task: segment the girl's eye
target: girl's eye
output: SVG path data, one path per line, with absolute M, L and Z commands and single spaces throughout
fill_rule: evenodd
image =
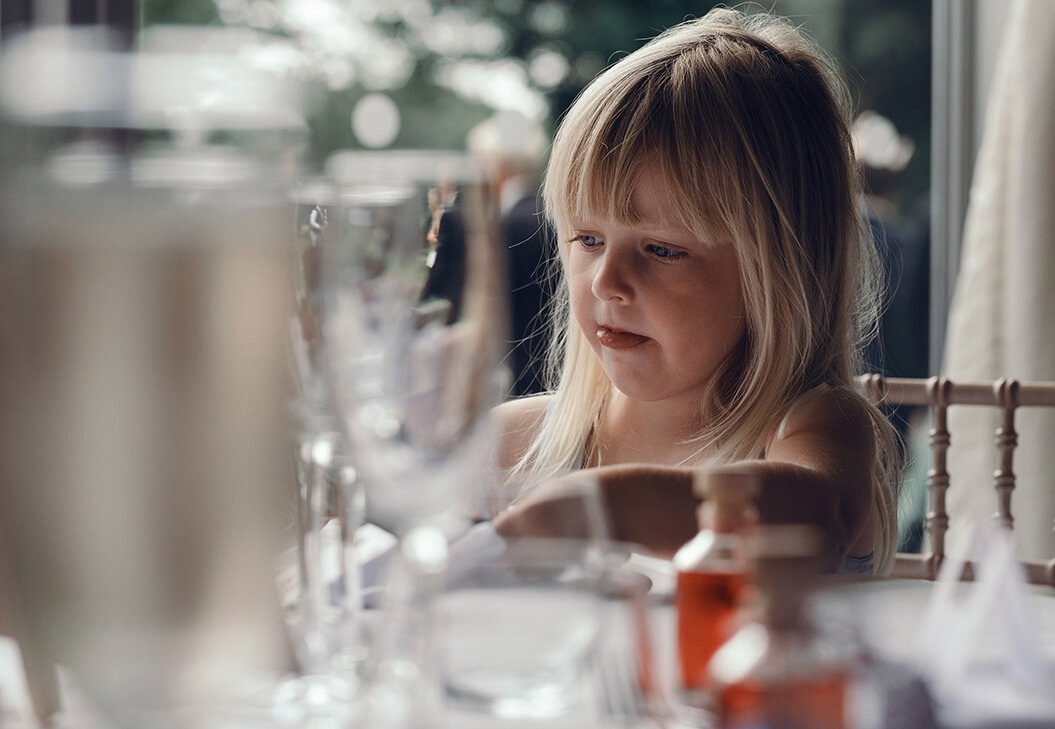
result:
M 667 247 L 653 244 L 650 244 L 646 249 L 657 258 L 667 261 L 679 260 L 685 257 L 685 253 L 681 251 L 677 251 Z
M 602 241 L 596 236 L 584 234 L 580 234 L 572 238 L 572 241 L 580 243 L 584 248 L 592 248 L 602 244 Z

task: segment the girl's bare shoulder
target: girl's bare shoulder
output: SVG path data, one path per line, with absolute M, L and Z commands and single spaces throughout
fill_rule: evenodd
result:
M 824 432 L 829 437 L 837 435 L 837 440 L 858 446 L 873 440 L 873 433 L 867 404 L 860 395 L 847 388 L 839 387 L 820 386 L 802 395 L 786 413 L 775 435 L 775 439 L 779 440 L 797 433 L 816 431 Z
M 522 457 L 540 430 L 548 408 L 552 399 L 552 395 L 537 395 L 510 400 L 494 408 L 493 413 L 500 438 L 499 455 L 499 463 L 502 468 L 510 468 Z

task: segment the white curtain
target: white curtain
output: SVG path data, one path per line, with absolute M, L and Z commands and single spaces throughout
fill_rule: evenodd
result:
M 954 380 L 975 381 L 1012 377 L 1022 380 L 1055 380 L 1055 3 L 1050 0 L 1017 0 L 1010 8 L 987 103 L 983 137 L 972 184 L 959 272 L 949 320 L 943 373 Z M 1055 557 L 1055 415 L 1027 408 L 1018 410 L 1015 420 L 1020 439 L 1013 466 L 1018 479 L 1011 502 L 1020 557 L 1035 559 Z M 955 527 L 971 520 L 990 520 L 998 504 L 992 476 L 998 460 L 993 435 L 999 424 L 997 412 L 962 406 L 948 411 L 953 443 L 948 458 L 952 483 L 947 499 L 951 519 L 950 546 L 953 553 L 960 551 Z

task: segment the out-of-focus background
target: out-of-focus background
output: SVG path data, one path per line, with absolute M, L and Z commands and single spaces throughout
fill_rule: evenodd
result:
M 973 232 L 966 229 L 971 188 L 1008 189 L 999 179 L 1017 179 L 1029 193 L 1040 189 L 1030 170 L 1043 170 L 1046 146 L 1023 141 L 1032 134 L 1042 141 L 1042 122 L 1051 115 L 1039 83 L 1044 45 L 1026 37 L 1044 26 L 1044 2 L 989 0 L 774 0 L 742 7 L 769 10 L 805 27 L 847 76 L 856 104 L 855 140 L 868 183 L 866 208 L 888 265 L 889 298 L 879 340 L 868 354 L 868 369 L 895 376 L 923 377 L 940 373 L 969 380 L 1012 376 L 1027 379 L 1055 379 L 1046 345 L 1044 284 L 1005 284 L 996 264 L 961 265 L 976 238 L 974 260 L 1009 261 L 1013 246 L 1023 246 L 1024 274 L 1037 279 L 1048 260 L 1027 241 L 1047 240 L 1040 228 L 1026 230 L 1047 207 L 1017 195 L 1026 213 L 977 212 Z M 305 174 L 321 170 L 326 159 L 337 150 L 434 148 L 490 150 L 515 159 L 518 195 L 535 189 L 551 133 L 570 102 L 599 71 L 673 24 L 705 13 L 714 3 L 677 0 L 185 0 L 0 0 L 0 49 L 24 27 L 107 24 L 124 30 L 130 43 L 144 31 L 173 24 L 244 30 L 250 41 L 239 44 L 240 62 L 307 89 L 306 126 L 299 134 L 299 159 Z M 985 132 L 992 135 L 988 178 L 974 179 Z M 960 284 L 959 305 L 953 301 L 961 271 L 988 271 L 992 280 Z M 970 291 L 989 291 L 984 312 L 969 311 Z M 1002 334 L 1015 321 L 1020 331 L 1013 342 Z M 538 388 L 531 379 L 513 394 Z M 958 326 L 962 335 L 945 337 Z
M 137 27 L 174 23 L 249 27 L 269 33 L 275 42 L 259 49 L 259 63 L 311 82 L 313 90 L 309 159 L 319 163 L 330 151 L 347 148 L 464 146 L 469 129 L 498 110 L 521 112 L 549 132 L 574 97 L 601 69 L 676 22 L 705 13 L 712 4 L 677 0 L 448 0 L 142 0 L 135 9 Z M 892 195 L 899 213 L 911 217 L 922 213 L 929 185 L 931 3 L 907 0 L 864 3 L 851 0 L 781 0 L 766 7 L 803 25 L 836 60 L 852 82 L 860 110 L 876 110 L 916 145 Z
M 0 632 L 16 635 L 41 719 L 59 706 L 55 662 L 69 663 L 103 705 L 133 726 L 152 726 L 149 712 L 240 688 L 228 677 L 287 671 L 295 661 L 275 598 L 272 552 L 301 555 L 302 590 L 324 584 L 307 578 L 305 509 L 281 522 L 288 499 L 330 510 L 326 475 L 338 459 L 303 445 L 333 437 L 320 347 L 324 231 L 358 226 L 380 231 L 363 196 L 353 217 L 334 185 L 334 170 L 360 182 L 371 157 L 424 160 L 424 154 L 371 155 L 374 150 L 469 150 L 491 164 L 510 261 L 512 397 L 540 389 L 535 363 L 545 345 L 541 270 L 550 251 L 536 197 L 551 137 L 567 106 L 597 73 L 672 25 L 707 12 L 713 3 L 678 0 L 0 0 Z M 877 341 L 867 352 L 866 370 L 901 377 L 945 376 L 960 382 L 1055 380 L 1055 205 L 1055 3 L 1049 0 L 771 0 L 737 6 L 786 16 L 812 34 L 846 76 L 854 101 L 853 142 L 868 185 L 861 202 L 888 270 L 888 295 Z M 922 409 L 891 412 L 905 439 L 906 477 L 899 506 L 900 550 L 923 550 L 924 513 L 944 501 L 950 515 L 949 554 L 992 515 L 1009 460 L 1001 461 L 995 492 L 993 439 L 1017 441 L 1014 534 L 1022 557 L 1047 560 L 1055 552 L 1054 415 L 1021 412 L 1013 435 L 997 411 L 980 418 L 966 408 L 950 413 L 948 501 L 936 476 L 927 506 L 930 416 Z M 304 667 L 316 660 L 322 634 L 309 607 L 301 623 Z M 440 211 L 456 197 L 439 186 L 419 210 Z M 440 271 L 439 223 L 421 261 Z M 359 482 L 342 469 L 341 494 Z M 392 180 L 410 181 L 397 163 Z M 378 211 L 395 199 L 374 196 Z
M 4 0 L 2 17 L 5 36 L 25 25 L 123 23 L 137 30 L 163 24 L 240 27 L 264 32 L 269 38 L 254 51 L 261 67 L 311 83 L 309 159 L 318 163 L 336 149 L 430 146 L 464 147 L 469 129 L 498 110 L 521 112 L 548 132 L 577 93 L 601 69 L 676 22 L 705 13 L 715 3 L 662 0 L 644 3 L 631 0 L 127 0 Z M 899 213 L 914 217 L 924 209 L 929 182 L 931 3 L 908 0 L 863 3 L 851 0 L 778 0 L 765 7 L 804 26 L 835 59 L 851 80 L 860 110 L 874 110 L 889 119 L 916 147 L 900 175 L 894 199 Z
M 549 137 L 568 104 L 599 71 L 673 24 L 705 13 L 714 3 L 667 0 L 295 0 L 5 0 L 0 5 L 1 43 L 25 27 L 106 23 L 134 34 L 159 25 L 221 26 L 255 32 L 255 41 L 242 46 L 254 66 L 308 88 L 307 129 L 302 141 L 302 160 L 307 169 L 319 169 L 331 152 L 350 149 L 504 147 L 518 153 L 525 179 L 543 165 Z M 893 343 L 870 354 L 870 365 L 900 376 L 923 376 L 934 368 L 934 347 L 928 342 L 931 203 L 933 45 L 953 27 L 941 14 L 962 14 L 956 3 L 889 0 L 865 3 L 854 0 L 775 0 L 765 7 L 805 27 L 844 71 L 863 121 L 857 135 L 872 194 L 869 204 L 875 226 L 889 239 L 893 274 L 903 292 L 890 317 L 895 318 Z M 473 130 L 497 113 L 500 124 L 490 130 Z M 947 26 L 935 29 L 934 17 Z

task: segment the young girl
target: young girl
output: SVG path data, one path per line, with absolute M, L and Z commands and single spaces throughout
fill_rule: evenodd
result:
M 861 343 L 876 321 L 879 286 L 878 258 L 858 210 L 859 179 L 852 152 L 845 89 L 816 47 L 783 21 L 719 8 L 664 33 L 602 73 L 571 106 L 556 135 L 544 186 L 547 213 L 559 237 L 560 295 L 551 365 L 555 386 L 549 395 L 509 401 L 496 411 L 504 433 L 500 459 L 512 482 L 530 485 L 494 522 L 503 534 L 545 533 L 554 509 L 562 508 L 560 486 L 532 487 L 580 468 L 596 469 L 615 536 L 670 554 L 696 533 L 692 472 L 747 460 L 762 482 L 758 506 L 762 520 L 814 523 L 829 537 L 845 571 L 888 571 L 894 553 L 893 501 L 898 463 L 893 431 L 883 416 L 852 389 Z

